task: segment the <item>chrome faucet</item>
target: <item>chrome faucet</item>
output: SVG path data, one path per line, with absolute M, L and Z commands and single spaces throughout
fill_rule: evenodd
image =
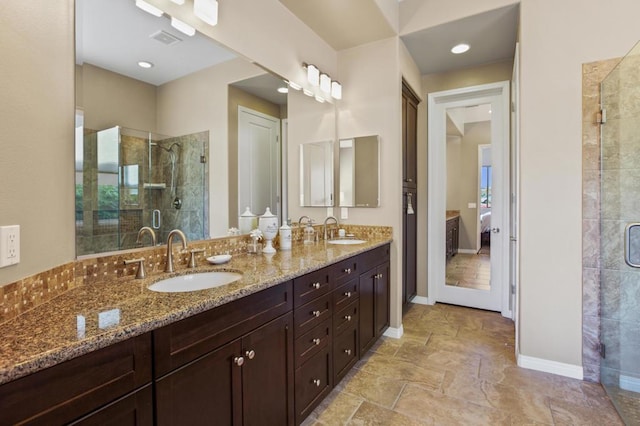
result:
M 329 216 L 325 219 L 324 224 L 324 237 L 325 241 L 328 240 L 327 236 L 327 223 L 331 220 L 333 220 L 335 223 L 336 227 L 339 227 L 338 219 L 333 216 Z
M 172 242 L 175 235 L 179 236 L 182 241 L 183 250 L 187 250 L 187 238 L 181 230 L 175 229 L 168 234 L 167 241 L 167 250 L 165 272 L 174 272 L 172 250 Z
M 142 242 L 142 238 L 145 233 L 147 233 L 151 236 L 152 246 L 155 246 L 157 242 L 155 231 L 151 228 L 146 226 L 139 229 L 137 236 L 136 243 L 137 244 L 141 244 Z
M 311 220 L 309 216 L 304 215 L 300 217 L 298 221 L 298 225 L 301 226 L 302 226 L 302 221 L 305 217 L 307 220 L 307 222 L 311 222 Z

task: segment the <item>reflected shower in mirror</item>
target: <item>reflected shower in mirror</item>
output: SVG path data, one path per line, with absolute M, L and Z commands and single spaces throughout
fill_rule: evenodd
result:
M 339 207 L 379 207 L 379 140 L 378 135 L 346 139 L 340 139 L 339 144 Z
M 320 142 L 305 143 L 300 145 L 300 186 L 301 190 L 300 197 L 300 206 L 305 207 L 326 207 L 333 206 L 333 177 L 334 173 L 333 168 L 333 141 L 324 141 Z

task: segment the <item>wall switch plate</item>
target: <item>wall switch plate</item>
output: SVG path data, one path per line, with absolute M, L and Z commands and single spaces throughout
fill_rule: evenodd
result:
M 0 226 L 0 267 L 4 267 L 16 264 L 18 264 L 20 260 L 20 225 L 13 225 L 11 226 Z
M 468 203 L 468 207 L 469 209 L 473 209 L 477 208 L 477 204 L 475 203 Z

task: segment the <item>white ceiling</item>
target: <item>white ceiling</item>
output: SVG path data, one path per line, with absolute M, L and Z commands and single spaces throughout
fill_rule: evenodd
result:
M 202 69 L 233 59 L 236 55 L 200 33 L 190 37 L 173 28 L 167 15 L 156 17 L 136 7 L 134 0 L 76 0 L 76 63 L 81 64 L 85 62 L 139 80 L 156 85 L 160 85 Z M 160 29 L 180 39 L 180 42 L 168 46 L 150 37 Z M 142 60 L 152 62 L 155 66 L 150 69 L 142 69 L 136 64 Z

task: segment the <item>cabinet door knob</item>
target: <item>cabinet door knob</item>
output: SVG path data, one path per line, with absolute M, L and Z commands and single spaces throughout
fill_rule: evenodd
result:
M 321 339 L 319 338 L 315 338 L 311 341 L 316 345 L 319 345 L 321 343 Z
M 345 270 L 344 268 L 344 273 L 349 274 L 352 272 L 351 268 L 346 268 Z
M 245 352 L 245 355 L 248 359 L 252 360 L 255 356 L 255 351 L 253 350 L 249 350 Z
M 350 315 L 346 315 L 344 318 L 345 320 L 350 321 L 351 321 L 352 317 Z
M 351 355 L 352 352 L 351 349 L 345 349 L 344 352 L 345 353 L 348 355 Z
M 320 387 L 321 383 L 321 380 L 319 379 L 313 379 L 312 382 L 314 384 L 318 387 Z
M 237 357 L 235 357 L 233 361 L 237 366 L 242 366 L 244 363 L 244 358 L 241 356 Z
M 345 292 L 344 295 L 345 296 L 348 298 L 352 297 L 351 296 L 351 292 Z
M 321 313 L 321 311 L 317 310 L 315 312 L 314 310 L 311 314 L 316 317 L 319 317 Z
M 318 282 L 316 282 L 311 285 L 314 289 L 319 289 L 321 286 L 322 285 Z

